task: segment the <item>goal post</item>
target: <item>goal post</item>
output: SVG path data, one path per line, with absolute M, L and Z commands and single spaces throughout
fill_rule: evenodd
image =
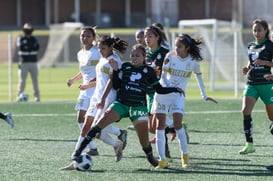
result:
M 39 67 L 50 67 L 54 66 L 58 63 L 63 62 L 63 64 L 67 64 L 69 61 L 69 42 L 68 40 L 72 33 L 77 29 L 82 28 L 83 24 L 79 22 L 66 22 L 64 23 L 58 24 L 54 24 L 50 25 L 50 29 L 48 41 L 47 46 L 45 52 L 43 56 L 39 62 Z M 58 60 L 60 59 L 60 55 L 62 52 L 64 53 L 63 58 L 65 60 Z
M 220 90 L 234 90 L 234 96 L 238 98 L 238 91 L 242 88 L 245 83 L 244 77 L 240 76 L 241 72 L 239 67 L 241 67 L 246 64 L 247 58 L 244 45 L 243 46 L 241 25 L 234 22 L 225 21 L 214 19 L 196 19 L 192 20 L 180 20 L 178 24 L 179 33 L 185 33 L 189 34 L 194 38 L 201 38 L 203 42 L 201 46 L 201 51 L 202 55 L 209 65 L 208 70 L 209 68 L 208 76 L 209 86 L 211 91 Z

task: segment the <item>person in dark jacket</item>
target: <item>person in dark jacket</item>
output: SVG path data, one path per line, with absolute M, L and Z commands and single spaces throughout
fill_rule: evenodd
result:
M 34 92 L 34 97 L 36 102 L 40 102 L 40 94 L 38 84 L 38 66 L 37 64 L 38 60 L 38 56 L 37 58 L 39 47 L 40 47 L 38 39 L 34 36 L 32 34 L 34 30 L 31 24 L 29 23 L 25 23 L 22 29 L 24 35 L 18 38 L 17 42 L 19 61 L 19 68 L 18 73 L 19 77 L 18 94 L 17 93 L 18 98 L 17 101 L 23 101 L 19 98 L 21 97 L 20 95 L 24 94 L 25 87 L 26 85 L 26 81 L 28 73 L 30 73 L 30 74 L 32 81 Z

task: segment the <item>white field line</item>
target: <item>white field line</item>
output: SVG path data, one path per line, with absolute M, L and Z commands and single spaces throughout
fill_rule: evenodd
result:
M 12 116 L 17 117 L 22 117 L 26 116 L 33 117 L 50 117 L 67 116 L 75 116 L 78 114 L 74 113 L 65 113 L 61 114 L 12 114 Z M 222 114 L 235 113 L 239 113 L 242 111 L 238 110 L 215 110 L 213 111 L 188 111 L 184 113 L 189 114 Z M 265 110 L 255 110 L 252 112 L 259 112 L 257 113 L 264 112 L 265 112 Z

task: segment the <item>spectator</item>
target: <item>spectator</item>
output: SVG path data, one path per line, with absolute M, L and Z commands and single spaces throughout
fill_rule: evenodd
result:
M 18 98 L 17 101 L 20 101 L 20 94 L 23 94 L 25 89 L 27 76 L 29 72 L 30 73 L 32 81 L 34 92 L 34 97 L 36 102 L 40 102 L 40 94 L 38 84 L 38 68 L 37 63 L 38 59 L 37 56 L 39 48 L 40 47 L 38 39 L 34 36 L 32 34 L 34 30 L 31 24 L 29 23 L 25 23 L 22 30 L 24 34 L 24 36 L 19 37 L 17 43 L 18 48 L 19 64 L 19 69 L 18 73 L 19 77 L 18 94 L 17 93 Z

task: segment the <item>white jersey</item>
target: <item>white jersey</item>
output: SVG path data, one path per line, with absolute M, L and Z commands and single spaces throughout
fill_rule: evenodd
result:
M 165 59 L 170 60 L 165 64 L 164 62 L 162 69 L 162 73 L 159 83 L 164 87 L 178 87 L 182 89 L 186 94 L 186 88 L 191 76 L 193 71 L 197 76 L 201 75 L 200 66 L 198 62 L 190 56 L 190 55 L 184 58 L 177 56 L 175 52 L 172 52 L 167 54 Z M 161 94 L 155 93 L 152 111 L 156 113 L 162 113 L 164 114 L 171 113 L 169 114 L 178 113 L 184 114 L 184 110 L 185 98 L 184 96 L 177 93 Z
M 96 86 L 95 91 L 91 99 L 91 102 L 95 102 L 100 101 L 106 86 L 111 74 L 113 73 L 113 69 L 109 63 L 110 60 L 113 60 L 117 62 L 118 64 L 118 68 L 122 68 L 121 67 L 122 62 L 120 58 L 117 54 L 113 54 L 106 58 L 104 58 L 102 57 L 96 67 Z M 105 102 L 111 103 L 112 102 L 116 99 L 116 91 L 113 89 L 112 88 L 108 95 Z
M 88 83 L 91 79 L 96 78 L 96 69 L 95 71 L 96 66 L 98 63 L 101 56 L 100 52 L 98 50 L 97 46 L 93 46 L 88 50 L 81 49 L 77 54 L 77 56 L 79 64 L 79 68 L 83 78 L 82 79 L 82 84 L 88 84 Z M 83 90 L 82 89 L 80 94 L 86 95 L 84 96 L 91 97 L 92 95 L 94 90 L 91 90 L 95 88 L 88 88 L 90 89 Z
M 163 87 L 177 87 L 181 88 L 185 93 L 186 91 L 187 83 L 189 82 L 192 72 L 193 72 L 197 75 L 201 75 L 200 65 L 199 62 L 192 58 L 190 55 L 184 58 L 182 58 L 178 56 L 173 52 L 168 54 L 167 53 L 166 59 L 170 60 L 167 64 L 163 64 L 161 77 L 160 82 Z

